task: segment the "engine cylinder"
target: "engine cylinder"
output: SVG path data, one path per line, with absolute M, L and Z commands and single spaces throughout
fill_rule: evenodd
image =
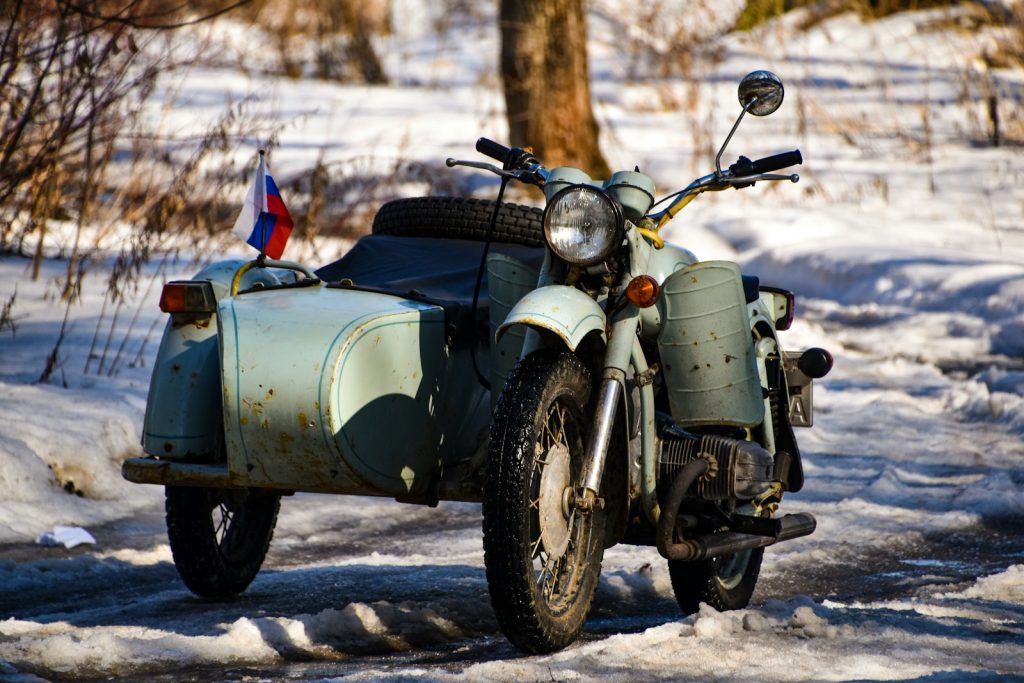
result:
M 693 491 L 700 498 L 718 500 L 731 498 L 742 499 L 751 499 L 767 491 L 773 482 L 773 458 L 764 448 L 752 442 L 712 435 L 695 435 L 675 427 L 671 427 L 663 431 L 658 458 L 661 481 L 671 482 L 685 465 L 699 458 L 708 459 L 710 466 L 709 473 L 694 484 Z

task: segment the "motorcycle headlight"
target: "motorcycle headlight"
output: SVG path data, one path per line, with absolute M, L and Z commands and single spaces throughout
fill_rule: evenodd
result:
M 605 194 L 596 188 L 583 185 L 575 185 L 563 189 L 553 196 L 544 213 L 543 224 L 547 242 L 552 251 L 565 261 L 578 265 L 590 265 L 604 260 L 621 244 L 624 233 L 624 224 L 620 207 Z

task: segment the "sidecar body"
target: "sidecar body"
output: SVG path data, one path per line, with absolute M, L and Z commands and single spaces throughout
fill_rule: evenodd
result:
M 151 386 L 142 441 L 147 457 L 128 460 L 122 468 L 127 479 L 142 483 L 221 487 L 248 487 L 388 496 L 411 502 L 432 503 L 439 499 L 478 500 L 480 487 L 470 476 L 483 461 L 491 406 L 489 393 L 478 380 L 478 373 L 500 382 L 519 349 L 491 349 L 490 305 L 498 307 L 496 318 L 534 285 L 543 250 L 508 244 L 491 245 L 490 286 L 485 276 L 476 311 L 472 299 L 483 244 L 458 240 L 373 235 L 362 239 L 343 258 L 316 271 L 318 280 L 297 278 L 290 271 L 255 268 L 246 272 L 233 296 L 229 284 L 242 263 L 225 261 L 196 275 L 195 283 L 208 282 L 216 303 L 206 315 L 174 314 L 166 327 Z

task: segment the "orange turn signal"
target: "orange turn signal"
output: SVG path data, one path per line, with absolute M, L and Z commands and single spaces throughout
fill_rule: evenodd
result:
M 657 281 L 651 276 L 646 274 L 635 277 L 631 280 L 627 287 L 626 296 L 629 301 L 640 308 L 646 308 L 652 306 L 656 303 L 660 293 L 660 287 Z

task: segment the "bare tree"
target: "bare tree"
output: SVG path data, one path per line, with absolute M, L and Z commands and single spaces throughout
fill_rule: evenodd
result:
M 607 177 L 609 170 L 598 144 L 599 128 L 591 107 L 586 39 L 586 21 L 582 0 L 500 0 L 501 68 L 512 145 L 531 146 L 537 155 L 550 166 L 561 165 L 577 166 L 598 177 Z

